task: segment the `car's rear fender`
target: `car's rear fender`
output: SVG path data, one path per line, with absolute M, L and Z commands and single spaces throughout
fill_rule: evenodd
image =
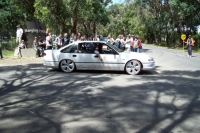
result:
M 59 51 L 57 50 L 45 50 L 44 53 L 44 60 L 47 61 L 59 61 Z

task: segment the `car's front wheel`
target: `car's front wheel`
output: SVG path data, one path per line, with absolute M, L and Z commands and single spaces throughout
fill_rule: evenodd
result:
M 65 72 L 70 73 L 68 72 L 73 72 L 75 69 L 75 64 L 72 60 L 66 59 L 64 61 L 63 59 L 60 63 L 60 69 Z
M 125 67 L 125 71 L 129 74 L 131 75 L 135 75 L 139 74 L 142 68 L 141 63 L 137 60 L 131 60 L 129 61 L 128 61 Z

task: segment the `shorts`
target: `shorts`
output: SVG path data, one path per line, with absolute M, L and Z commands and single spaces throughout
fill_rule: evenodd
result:
M 16 39 L 16 43 L 21 43 L 21 39 L 22 41 L 21 37 L 17 37 Z
M 25 49 L 25 47 L 19 47 L 19 49 Z

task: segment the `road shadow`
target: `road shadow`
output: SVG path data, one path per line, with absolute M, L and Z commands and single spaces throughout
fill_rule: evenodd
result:
M 71 73 L 81 74 L 85 74 L 83 73 L 88 74 L 114 74 L 125 75 L 129 75 L 124 71 L 112 71 L 108 70 L 110 71 L 102 70 L 76 70 L 73 72 Z M 158 74 L 157 70 L 155 69 L 157 69 L 161 66 L 156 66 L 154 70 L 141 70 L 141 71 L 138 75 L 151 75 Z M 54 69 L 50 68 L 49 70 L 48 68 L 48 72 L 53 72 L 64 73 L 62 70 L 58 69 Z M 135 76 L 136 76 L 136 75 L 132 75 Z
M 93 72 L 79 71 L 67 74 L 57 70 L 47 69 L 43 69 L 40 64 L 31 64 L 23 66 L 11 66 L 1 67 L 0 90 L 0 132 L 11 132 L 20 133 L 24 132 L 43 133 L 89 133 L 105 132 L 106 133 L 146 133 L 155 132 L 157 133 L 184 132 L 197 133 L 200 129 L 198 123 L 200 115 L 200 98 L 200 85 L 199 81 L 200 75 L 200 71 L 162 71 L 159 75 L 149 74 L 148 73 L 130 77 L 125 74 L 116 72 L 109 72 L 109 76 L 105 76 L 106 72 Z M 120 80 L 112 81 L 117 75 Z M 16 71 L 13 75 L 11 71 Z M 106 84 L 108 82 L 111 84 Z
M 152 49 L 151 49 L 144 48 L 140 49 L 141 53 L 147 53 L 152 52 Z

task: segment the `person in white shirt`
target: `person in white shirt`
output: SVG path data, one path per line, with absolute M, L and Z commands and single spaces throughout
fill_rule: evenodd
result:
M 108 35 L 108 37 L 107 42 L 111 44 L 114 44 L 114 39 L 110 36 L 112 35 Z
M 94 41 L 100 41 L 99 37 L 97 36 L 99 35 L 96 35 L 93 40 Z
M 17 25 L 16 38 L 16 42 L 18 45 L 18 47 L 20 43 L 21 43 L 23 31 L 21 27 L 20 29 L 20 25 Z
M 125 48 L 126 46 L 126 51 L 130 52 L 131 50 L 131 46 L 133 41 L 130 34 L 129 34 L 127 38 L 126 39 L 126 44 Z
M 52 49 L 53 41 L 52 40 L 52 36 L 51 32 L 49 32 L 47 37 L 46 38 L 46 49 Z

